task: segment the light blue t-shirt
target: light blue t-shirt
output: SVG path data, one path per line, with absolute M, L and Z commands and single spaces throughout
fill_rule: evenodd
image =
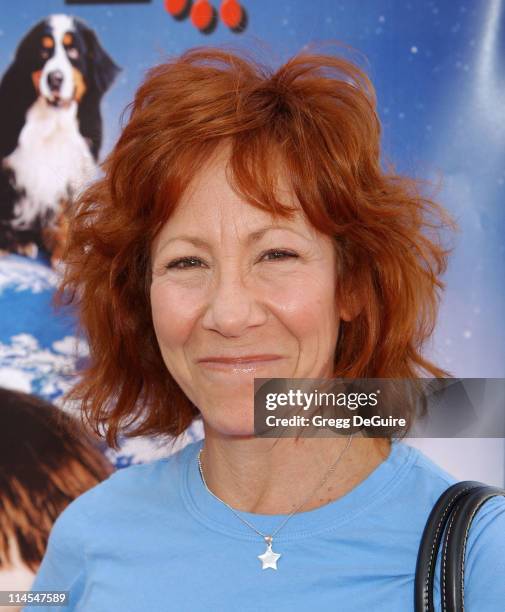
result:
M 263 569 L 258 556 L 265 551 L 265 542 L 204 488 L 198 469 L 196 457 L 202 441 L 194 443 L 168 458 L 122 469 L 72 502 L 53 525 L 46 554 L 31 590 L 70 590 L 70 606 L 48 609 L 94 612 L 243 612 L 274 611 L 407 612 L 413 610 L 413 588 L 417 553 L 424 524 L 437 497 L 455 480 L 419 451 L 402 442 L 393 443 L 390 455 L 361 483 L 344 496 L 317 509 L 294 515 L 275 537 L 273 549 L 282 555 L 276 569 Z M 465 609 L 471 612 L 503 612 L 505 608 L 505 497 L 492 498 L 482 506 L 470 530 L 465 575 Z M 240 514 L 263 533 L 271 533 L 282 521 L 285 515 Z M 41 608 L 23 608 L 35 612 Z

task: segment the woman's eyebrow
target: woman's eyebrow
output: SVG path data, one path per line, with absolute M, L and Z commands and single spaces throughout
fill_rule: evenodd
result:
M 277 225 L 275 226 L 266 226 L 250 233 L 246 236 L 245 243 L 248 244 L 253 243 L 261 239 L 268 231 L 277 230 L 287 230 L 303 238 L 308 239 L 304 235 L 290 226 Z M 188 242 L 197 247 L 206 249 L 210 249 L 211 247 L 210 243 L 203 238 L 197 236 L 187 235 L 179 235 L 168 239 L 160 245 L 160 250 L 164 248 L 169 244 L 176 241 L 183 241 Z
M 168 239 L 162 243 L 161 248 L 163 248 L 169 244 L 176 241 L 183 241 L 188 242 L 192 244 L 197 247 L 205 248 L 209 248 L 209 243 L 205 240 L 201 238 L 195 236 L 185 235 L 179 235 L 181 236 L 176 236 Z

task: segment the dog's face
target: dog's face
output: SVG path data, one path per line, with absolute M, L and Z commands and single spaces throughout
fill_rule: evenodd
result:
M 36 25 L 21 42 L 18 48 L 18 60 L 28 67 L 37 96 L 42 96 L 51 105 L 57 107 L 66 107 L 74 100 L 80 102 L 88 90 L 94 88 L 98 94 L 103 93 L 110 84 L 119 69 L 101 47 L 94 32 L 80 20 L 64 14 L 50 16 Z
M 48 27 L 39 41 L 39 56 L 43 63 L 42 69 L 32 73 L 34 85 L 40 94 L 51 104 L 57 106 L 64 106 L 69 104 L 72 99 L 80 101 L 86 90 L 84 77 L 85 49 L 82 38 L 75 28 L 71 18 L 62 15 L 53 17 L 48 20 Z

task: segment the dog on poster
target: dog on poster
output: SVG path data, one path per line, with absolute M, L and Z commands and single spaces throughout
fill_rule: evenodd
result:
M 120 69 L 104 49 L 95 32 L 82 19 L 59 13 L 41 20 L 20 41 L 11 64 L 0 81 L 0 251 L 20 254 L 35 258 L 42 252 L 53 267 L 61 256 L 67 230 L 67 212 L 79 190 L 96 175 L 97 163 L 102 140 L 101 98 L 109 88 Z

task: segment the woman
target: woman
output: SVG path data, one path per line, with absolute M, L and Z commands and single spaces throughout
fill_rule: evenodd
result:
M 422 356 L 422 347 L 433 331 L 448 251 L 441 246 L 437 230 L 452 222 L 438 205 L 420 196 L 413 181 L 382 170 L 379 157 L 380 130 L 372 85 L 360 69 L 342 58 L 306 53 L 296 57 L 274 72 L 231 52 L 201 48 L 151 69 L 136 95 L 128 124 L 104 165 L 104 176 L 82 195 L 72 223 L 61 300 L 77 305 L 90 342 L 90 363 L 70 397 L 81 400 L 84 419 L 114 447 L 119 432 L 180 436 L 195 419 L 202 418 L 205 438 L 166 459 L 123 469 L 73 502 L 56 523 L 34 589 L 68 589 L 71 610 L 326 610 L 402 611 L 412 609 L 414 570 L 422 530 L 435 499 L 455 480 L 414 449 L 400 442 L 360 435 L 325 438 L 262 438 L 254 436 L 253 378 L 414 377 L 449 375 Z M 505 599 L 505 583 L 494 578 L 504 562 L 505 502 L 496 498 L 487 503 L 472 526 L 468 548 L 467 602 L 470 610 L 498 610 Z

